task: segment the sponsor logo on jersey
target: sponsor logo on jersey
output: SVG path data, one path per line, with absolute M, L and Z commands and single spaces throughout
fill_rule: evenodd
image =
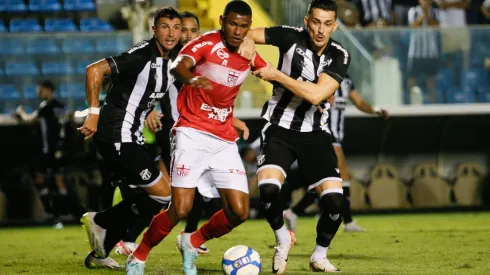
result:
M 148 169 L 144 169 L 144 170 L 139 173 L 141 174 L 139 174 L 142 179 L 145 180 L 145 181 L 150 179 L 152 174 L 151 173 Z
M 211 119 L 218 120 L 222 122 L 225 122 L 230 113 L 232 113 L 233 109 L 231 106 L 226 108 L 220 108 L 209 106 L 208 104 L 204 103 L 201 106 L 201 110 L 208 112 L 208 118 Z
M 150 43 L 147 42 L 145 42 L 141 44 L 134 47 L 127 51 L 128 54 L 132 54 L 133 52 L 137 50 L 145 47 Z
M 163 92 L 155 92 L 149 95 L 151 96 L 148 98 L 152 98 L 159 99 L 163 98 L 163 97 L 165 93 Z
M 331 62 L 332 64 L 332 60 L 330 57 L 328 60 L 321 62 L 320 67 L 329 66 L 330 66 Z
M 240 75 L 240 73 L 232 70 L 230 70 L 228 76 L 228 83 L 230 86 L 234 86 L 236 83 Z
M 229 58 L 229 54 L 224 51 L 224 49 L 219 49 L 217 52 L 218 57 L 221 59 Z
M 151 68 L 159 68 L 162 66 L 159 64 L 155 63 L 151 63 Z
M 198 44 L 197 44 L 190 50 L 193 52 L 197 52 L 198 49 L 204 46 L 209 45 L 213 45 L 213 42 L 207 41 L 203 41 L 205 42 L 202 42 Z
M 190 172 L 190 166 L 187 166 L 187 168 L 184 164 L 180 164 L 176 166 L 176 172 L 177 176 L 183 177 L 187 176 Z

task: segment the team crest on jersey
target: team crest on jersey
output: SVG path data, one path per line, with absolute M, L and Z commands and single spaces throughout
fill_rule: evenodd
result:
M 142 179 L 145 180 L 145 181 L 150 179 L 152 174 L 151 173 L 148 169 L 144 169 L 144 170 L 139 173 L 141 174 L 139 174 Z
M 177 165 L 176 168 L 176 172 L 177 176 L 183 177 L 187 176 L 190 172 L 190 167 L 186 167 L 183 163 L 182 165 Z
M 230 86 L 234 86 L 236 83 L 240 75 L 240 73 L 235 71 L 230 70 L 228 76 L 228 83 Z

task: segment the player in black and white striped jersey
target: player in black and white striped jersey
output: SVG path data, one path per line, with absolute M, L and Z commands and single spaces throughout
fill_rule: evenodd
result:
M 439 26 L 439 10 L 432 7 L 432 0 L 419 0 L 420 5 L 410 8 L 408 12 L 408 20 L 411 28 L 416 28 L 411 33 L 408 55 L 409 60 L 408 65 L 408 71 L 409 75 L 408 82 L 408 86 L 409 90 L 417 86 L 417 77 L 425 75 L 426 79 L 426 85 L 431 103 L 436 103 L 436 88 L 435 77 L 438 72 L 439 60 L 438 29 L 428 28 Z
M 389 117 L 389 113 L 384 109 L 372 107 L 369 103 L 364 100 L 356 89 L 352 78 L 347 74 L 344 80 L 334 95 L 335 99 L 332 107 L 328 111 L 330 115 L 328 125 L 333 138 L 333 145 L 338 161 L 338 165 L 343 183 L 343 202 L 341 214 L 344 224 L 343 228 L 344 232 L 355 232 L 366 231 L 358 226 L 352 218 L 352 214 L 350 204 L 350 182 L 351 178 L 345 162 L 345 157 L 342 148 L 342 144 L 344 137 L 344 127 L 345 109 L 348 101 L 350 100 L 356 108 L 365 113 L 370 114 L 374 114 L 386 119 Z M 303 211 L 316 201 L 315 196 L 310 193 L 306 193 L 302 199 L 293 207 L 284 211 L 284 217 L 290 230 L 295 231 L 297 215 L 305 212 Z
M 255 43 L 278 46 L 280 54 L 279 70 L 269 66 L 252 73 L 259 77 L 274 82 L 273 96 L 265 103 L 261 116 L 268 121 L 262 132 L 261 152 L 258 157 L 258 180 L 261 200 L 264 207 L 267 220 L 274 231 L 277 240 L 272 267 L 274 273 L 282 274 L 286 270 L 289 251 L 295 236 L 285 228 L 283 217 L 283 207 L 280 197 L 280 190 L 291 164 L 297 159 L 303 182 L 311 191 L 316 193 L 327 210 L 323 212 L 318 222 L 316 245 L 310 259 L 310 268 L 315 271 L 339 271 L 328 260 L 326 256 L 328 248 L 341 223 L 340 214 L 343 200 L 342 182 L 332 144 L 332 139 L 327 124 L 328 112 L 319 110 L 318 106 L 326 111 L 329 107 L 327 99 L 332 96 L 344 79 L 350 60 L 349 53 L 337 42 L 329 37 L 337 27 L 337 6 L 334 0 L 313 0 L 310 4 L 304 21 L 306 29 L 286 26 L 252 29 L 248 34 L 239 52 L 246 58 L 251 60 L 255 51 Z

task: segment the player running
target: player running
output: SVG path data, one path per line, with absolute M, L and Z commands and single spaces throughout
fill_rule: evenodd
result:
M 195 188 L 199 187 L 201 193 L 207 197 L 218 197 L 211 191 L 216 187 L 223 202 L 224 208 L 213 215 L 210 220 L 195 232 L 182 237 L 181 242 L 183 261 L 183 270 L 186 275 L 198 274 L 195 262 L 198 256 L 197 248 L 209 240 L 223 236 L 247 219 L 249 208 L 248 183 L 236 142 L 238 136 L 233 125 L 233 117 L 234 101 L 239 91 L 240 86 L 250 72 L 250 62 L 239 55 L 237 51 L 251 25 L 252 10 L 246 2 L 232 1 L 227 4 L 220 19 L 221 30 L 208 33 L 192 41 L 183 48 L 173 66 L 172 71 L 178 81 L 184 84 L 178 96 L 178 109 L 180 116 L 173 130 L 175 136 L 171 170 L 172 188 L 172 202 L 168 210 L 155 216 L 141 243 L 126 264 L 126 274 L 144 274 L 145 262 L 151 249 L 162 241 L 171 231 L 176 224 L 187 215 L 192 208 Z M 253 61 L 256 68 L 265 67 L 266 63 L 257 55 Z
M 264 206 L 267 220 L 274 231 L 277 242 L 273 259 L 273 272 L 280 274 L 285 272 L 293 237 L 284 225 L 283 214 L 283 205 L 280 198 L 280 190 L 290 166 L 297 158 L 302 180 L 310 192 L 315 192 L 325 210 L 318 221 L 316 244 L 309 263 L 311 270 L 321 272 L 335 272 L 340 271 L 329 262 L 326 256 L 328 248 L 341 222 L 340 216 L 343 199 L 342 181 L 332 143 L 332 137 L 327 125 L 328 111 L 321 112 L 316 106 L 326 110 L 330 107 L 326 100 L 333 95 L 344 78 L 350 63 L 349 53 L 337 42 L 329 37 L 337 29 L 337 6 L 335 0 L 312 0 L 309 6 L 304 21 L 306 28 L 298 28 L 286 26 L 253 29 L 249 32 L 240 52 L 243 56 L 250 59 L 255 53 L 255 43 L 278 46 L 280 53 L 279 70 L 268 66 L 252 73 L 257 76 L 275 83 L 272 97 L 265 104 L 261 116 L 268 121 L 262 131 L 262 140 L 261 151 L 258 157 L 258 180 L 261 200 Z

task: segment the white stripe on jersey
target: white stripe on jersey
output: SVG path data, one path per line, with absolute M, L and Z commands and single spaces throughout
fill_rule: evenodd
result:
M 140 103 L 146 91 L 146 86 L 148 81 L 148 77 L 150 69 L 150 65 L 151 61 L 148 61 L 145 66 L 143 70 L 138 75 L 136 83 L 131 93 L 126 110 L 124 120 L 121 131 L 121 140 L 124 144 L 124 142 L 132 142 L 131 132 L 131 128 L 135 119 L 135 114 L 136 110 Z
M 242 71 L 235 70 L 230 68 L 213 63 L 209 62 L 206 62 L 195 67 L 195 71 L 201 75 L 218 84 L 229 87 L 235 87 L 242 84 L 242 83 L 246 78 L 250 70 Z M 235 74 L 236 77 L 238 77 L 235 82 L 230 83 L 229 78 L 231 73 Z
M 169 89 L 168 91 L 169 95 L 169 99 L 171 108 L 171 113 L 173 121 L 177 121 L 180 115 L 179 115 L 177 107 L 177 103 L 178 91 L 177 87 L 173 84 L 172 84 Z

